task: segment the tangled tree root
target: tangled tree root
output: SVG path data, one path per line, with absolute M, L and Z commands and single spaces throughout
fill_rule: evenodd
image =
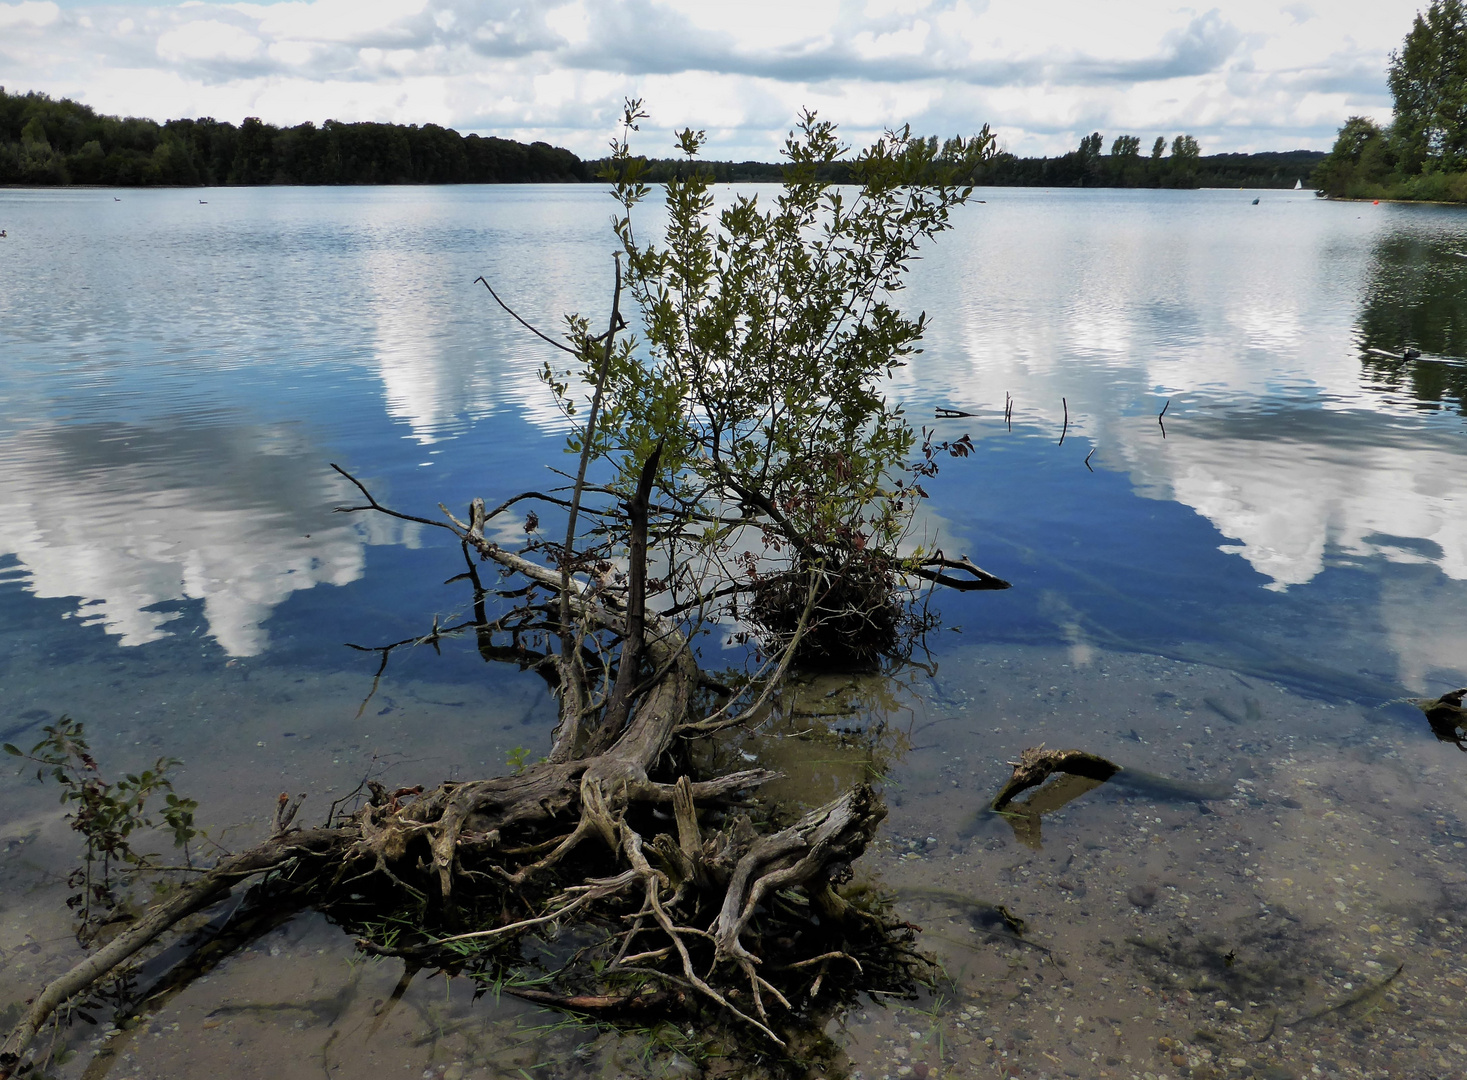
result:
M 12 1075 L 37 1032 L 63 1002 L 103 982 L 187 916 L 223 900 L 237 884 L 268 874 L 291 886 L 292 904 L 320 908 L 360 934 L 359 945 L 370 952 L 482 975 L 518 963 L 517 942 L 536 934 L 547 940 L 574 929 L 579 950 L 556 974 L 553 988 L 523 995 L 546 1005 L 604 1013 L 713 1009 L 784 1046 L 779 1028 L 797 1022 L 803 1007 L 792 1002 L 802 986 L 815 996 L 827 969 L 872 970 L 883 988 L 915 957 L 900 927 L 845 902 L 833 886 L 847 876 L 886 813 L 878 795 L 864 785 L 776 830 L 762 834 L 747 814 L 733 812 L 730 801 L 776 775 L 756 769 L 695 783 L 685 776 L 670 784 L 627 776 L 641 761 L 614 747 L 602 758 L 533 767 L 521 775 L 442 786 L 420 795 L 378 795 L 330 828 L 294 829 L 287 822 L 262 844 L 223 861 L 40 992 L 0 1051 L 0 1078 Z M 383 932 L 409 917 L 417 926 L 405 936 Z M 624 739 L 637 746 L 635 724 Z
M 896 649 L 904 607 L 897 602 L 895 575 L 873 560 L 851 560 L 835 570 L 801 568 L 770 577 L 754 588 L 750 616 L 768 638 L 789 639 L 803 616 L 807 623 L 795 647 L 795 662 L 804 669 L 860 671 L 873 669 L 881 659 Z M 811 572 L 818 578 L 813 604 L 808 599 Z
M 864 784 L 789 823 L 769 819 L 739 800 L 777 774 L 757 769 L 697 780 L 678 774 L 676 740 L 701 729 L 689 709 L 700 677 L 679 630 L 648 615 L 646 662 L 655 673 L 620 732 L 569 732 L 566 706 L 550 758 L 515 775 L 390 792 L 378 785 L 359 809 L 318 829 L 292 826 L 298 805 L 282 797 L 271 837 L 247 852 L 231 856 L 161 903 L 102 949 L 44 988 L 0 1048 L 0 1080 L 19 1070 L 36 1034 L 63 1003 L 114 976 L 134 957 L 189 916 L 225 898 L 239 884 L 264 877 L 296 906 L 319 908 L 358 934 L 363 949 L 475 974 L 522 965 L 517 946 L 528 938 L 574 946 L 536 1000 L 579 1011 L 695 1010 L 759 1033 L 777 1048 L 824 990 L 826 1005 L 868 987 L 900 991 L 923 962 L 912 948 L 910 929 L 847 902 L 837 890 L 886 815 L 880 796 Z M 613 624 L 621 615 L 577 593 L 573 600 L 580 618 Z M 509 565 L 524 561 L 478 538 L 483 551 Z M 550 571 L 524 563 L 519 572 L 549 578 Z

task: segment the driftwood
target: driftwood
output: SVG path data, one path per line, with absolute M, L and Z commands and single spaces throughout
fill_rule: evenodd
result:
M 1011 583 L 980 568 L 966 555 L 956 560 L 943 557 L 939 551 L 935 556 L 924 561 L 912 571 L 917 577 L 961 591 L 1003 590 L 1012 587 Z M 943 573 L 950 570 L 962 571 L 968 577 L 956 577 L 949 573 Z
M 994 811 L 1001 811 L 1016 797 L 1024 791 L 1042 784 L 1057 772 L 1102 782 L 1110 779 L 1120 771 L 1120 767 L 1100 756 L 1076 749 L 1064 750 L 1048 750 L 1042 746 L 1023 750 L 1018 761 L 1009 763 L 1013 768 L 1013 774 L 996 796 L 989 807 Z
M 1160 801 L 1202 803 L 1230 798 L 1234 790 L 1232 782 L 1200 783 L 1175 779 L 1119 765 L 1097 755 L 1077 749 L 1049 750 L 1041 746 L 1023 750 L 1018 761 L 1009 763 L 1015 771 L 990 804 L 989 811 L 1003 813 L 1019 841 L 1036 850 L 1042 846 L 1042 818 L 1103 784 L 1109 783 L 1129 793 Z M 1024 792 L 1037 786 L 1042 789 L 1023 801 L 1013 801 Z M 1057 773 L 1060 778 L 1048 783 Z
M 300 884 L 294 903 L 327 907 L 347 890 L 372 889 L 431 913 L 421 941 L 390 946 L 364 939 L 368 951 L 437 958 L 508 942 L 541 929 L 602 915 L 623 920 L 610 973 L 622 966 L 661 981 L 634 992 L 539 990 L 522 996 L 575 1011 L 642 1012 L 649 1008 L 710 1007 L 783 1046 L 769 1002 L 791 1014 L 789 979 L 804 975 L 801 960 L 849 955 L 863 941 L 890 956 L 914 956 L 901 941 L 902 927 L 853 908 L 833 889 L 872 838 L 886 811 L 878 795 L 863 785 L 762 837 L 746 816 L 724 813 L 721 829 L 700 824 L 699 810 L 717 809 L 777 775 L 757 768 L 695 781 L 687 775 L 665 777 L 676 740 L 706 727 L 692 712 L 701 677 L 683 632 L 671 621 L 582 582 L 499 547 L 484 537 L 485 505 L 475 500 L 466 523 L 449 514 L 449 527 L 470 551 L 557 596 L 583 631 L 625 635 L 633 617 L 640 623 L 634 670 L 645 673 L 622 707 L 594 709 L 577 650 L 556 656 L 561 712 L 548 758 L 518 774 L 389 793 L 379 785 L 365 806 L 321 828 L 301 829 L 291 825 L 297 806 L 282 798 L 271 837 L 246 852 L 226 858 L 41 991 L 0 1048 L 0 1080 L 19 1069 L 36 1034 L 66 1001 L 114 977 L 130 960 L 189 916 L 221 901 L 240 885 L 273 873 Z M 794 889 L 807 899 L 804 928 L 815 958 L 780 951 L 783 990 L 764 965 L 762 933 L 753 928 Z M 651 826 L 653 806 L 672 810 L 668 826 Z M 471 914 L 489 909 L 522 913 L 489 920 Z M 445 934 L 441 928 L 478 921 L 479 929 Z M 819 933 L 811 929 L 807 911 L 819 912 Z
M 1424 713 L 1434 734 L 1439 740 L 1452 743 L 1462 750 L 1467 752 L 1467 709 L 1463 709 L 1463 700 L 1467 693 L 1467 688 L 1459 688 L 1433 699 L 1407 699 Z

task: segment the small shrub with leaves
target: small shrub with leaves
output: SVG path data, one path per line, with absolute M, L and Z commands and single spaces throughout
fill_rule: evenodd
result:
M 104 778 L 86 740 L 84 725 L 64 715 L 55 725 L 44 727 L 45 737 L 27 752 L 7 743 L 3 752 L 36 764 L 38 781 L 53 781 L 61 787 L 61 803 L 70 805 L 71 828 L 85 837 L 84 863 L 70 874 L 68 885 L 78 890 L 67 902 L 83 921 L 78 936 L 90 937 L 98 925 L 126 912 L 128 887 L 140 872 L 161 869 L 133 846 L 141 834 L 159 829 L 171 834 L 174 846 L 183 849 L 186 863 L 191 863 L 189 844 L 199 833 L 193 822 L 197 803 L 174 792 L 168 773 L 181 763 L 174 757 L 158 758 L 152 767 L 110 782 Z
M 716 198 L 713 172 L 699 164 L 706 133 L 689 129 L 676 136 L 687 167 L 664 185 L 661 238 L 643 238 L 637 227 L 652 189 L 627 140 L 646 115 L 639 101 L 628 101 L 606 173 L 619 206 L 614 222 L 639 335 L 626 334 L 607 346 L 582 315 L 569 318 L 567 336 L 581 369 L 545 366 L 541 374 L 565 416 L 574 419 L 589 395 L 599 419 L 575 427 L 567 449 L 613 465 L 616 474 L 606 489 L 627 502 L 654 461 L 651 534 L 669 576 L 648 586 L 651 593 L 669 593 L 665 607 L 692 608 L 717 619 L 708 602 L 752 591 L 770 616 L 756 623 L 778 640 L 800 621 L 811 577 L 831 585 L 811 613 L 805 635 L 827 640 L 805 652 L 846 664 L 844 641 L 857 637 L 854 661 L 861 668 L 893 646 L 894 594 L 907 574 L 932 553 L 907 543 L 924 490 L 903 477 L 919 435 L 891 393 L 893 377 L 919 352 L 928 316 L 902 311 L 897 302 L 909 269 L 970 198 L 969 176 L 995 152 L 992 131 L 939 143 L 902 127 L 851 157 L 832 124 L 806 111 L 785 143 L 785 183 L 774 190 Z M 840 164 L 854 184 L 838 185 L 828 178 Z

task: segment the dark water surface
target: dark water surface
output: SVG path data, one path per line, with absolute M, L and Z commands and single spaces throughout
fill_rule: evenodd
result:
M 1010 592 L 938 597 L 947 628 L 931 639 L 934 674 L 913 669 L 888 680 L 816 680 L 787 694 L 788 731 L 752 735 L 746 750 L 789 770 L 812 801 L 873 767 L 889 778 L 890 829 L 863 872 L 903 897 L 955 979 L 947 998 L 850 1014 L 839 1034 L 849 1076 L 1464 1076 L 1462 913 L 1467 900 L 1466 760 L 1395 697 L 1441 694 L 1467 680 L 1467 212 L 1320 201 L 1304 193 L 1071 191 L 987 190 L 919 265 L 903 303 L 933 316 L 926 347 L 892 387 L 917 420 L 946 405 L 975 415 L 932 423 L 944 438 L 970 433 L 978 451 L 933 481 L 928 535 L 1015 583 Z M 468 641 L 398 653 L 368 704 L 377 657 L 343 647 L 393 642 L 466 611 L 459 552 L 424 529 L 331 512 L 353 494 L 328 466 L 339 461 L 393 504 L 422 514 L 547 483 L 565 434 L 536 375 L 547 351 L 510 323 L 472 280 L 486 273 L 526 316 L 552 331 L 568 310 L 605 318 L 611 275 L 608 197 L 581 186 L 0 192 L 0 557 L 0 738 L 28 745 L 62 712 L 87 722 L 103 760 L 123 769 L 171 752 L 207 823 L 247 843 L 285 787 L 321 808 L 372 768 L 406 784 L 497 770 L 518 746 L 539 754 L 554 711 L 538 679 L 484 665 Z M 168 1005 L 105 1066 L 79 1055 L 74 1075 L 159 1076 L 225 1075 L 334 1076 L 369 1067 L 422 1076 L 572 1075 L 568 1045 L 605 1072 L 689 1071 L 693 1063 L 567 1033 L 531 1034 L 537 1015 L 416 986 L 389 1024 L 372 1012 L 401 974 L 393 965 L 347 966 L 348 942 L 309 918 L 283 928 Z M 25 778 L 0 776 L 0 1002 L 22 998 L 69 956 L 63 877 L 73 845 L 49 793 Z M 1228 791 L 1202 804 L 1106 786 L 1044 816 L 1033 836 L 981 812 L 1021 749 L 1044 742 L 1099 752 L 1127 766 Z M 1051 956 L 989 935 L 953 893 L 1020 911 Z M 852 722 L 886 733 L 859 755 L 831 732 Z M 1384 980 L 1403 962 L 1402 974 L 1366 1000 L 1310 1020 L 1309 1015 Z

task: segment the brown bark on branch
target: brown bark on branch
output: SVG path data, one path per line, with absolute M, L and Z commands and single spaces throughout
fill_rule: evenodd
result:
M 940 552 L 935 556 L 925 560 L 910 572 L 920 578 L 961 591 L 1002 590 L 1012 587 L 1010 582 L 991 574 L 974 564 L 968 556 L 955 560 L 944 557 Z M 945 570 L 961 570 L 968 577 L 957 577 L 941 572 Z
M 163 934 L 194 913 L 225 899 L 237 883 L 304 856 L 320 857 L 340 848 L 345 837 L 341 830 L 327 828 L 275 835 L 261 845 L 224 861 L 152 909 L 140 922 L 117 936 L 110 943 L 47 985 L 31 1004 L 22 1018 L 0 1047 L 0 1080 L 10 1078 L 36 1033 L 66 1000 L 98 983 Z
M 1110 779 L 1120 771 L 1120 767 L 1100 756 L 1076 749 L 1064 750 L 1048 750 L 1042 746 L 1024 749 L 1018 762 L 1010 762 L 1014 772 L 993 801 L 990 808 L 995 811 L 1001 810 L 1024 791 L 1042 784 L 1057 771 L 1103 782 Z
M 702 677 L 683 631 L 672 618 L 645 610 L 646 507 L 658 459 L 654 454 L 626 511 L 644 546 L 633 552 L 633 578 L 626 600 L 572 573 L 567 562 L 552 570 L 485 538 L 485 504 L 475 499 L 465 523 L 444 509 L 448 527 L 475 555 L 554 594 L 563 636 L 621 635 L 621 669 L 607 700 L 592 709 L 579 674 L 560 662 L 560 719 L 549 758 L 514 775 L 442 784 L 429 790 L 374 791 L 370 802 L 325 828 L 291 831 L 297 805 L 287 798 L 276 808 L 272 835 L 254 849 L 228 858 L 154 908 L 105 947 L 44 988 L 0 1049 L 0 1080 L 17 1070 L 36 1034 L 63 1003 L 114 975 L 150 943 L 245 880 L 294 864 L 292 903 L 329 906 L 337 896 L 376 888 L 386 904 L 408 896 L 451 924 L 461 912 L 476 911 L 480 927 L 445 935 L 424 924 L 422 944 L 362 944 L 370 951 L 448 960 L 476 942 L 489 947 L 573 918 L 632 927 L 613 937 L 611 969 L 633 960 L 666 984 L 631 995 L 541 992 L 544 1003 L 579 1011 L 633 1011 L 703 1000 L 782 1046 L 766 1002 L 790 1008 L 788 995 L 770 980 L 795 978 L 805 968 L 798 954 L 760 974 L 762 945 L 752 930 L 753 915 L 783 890 L 801 889 L 823 920 L 809 938 L 818 960 L 845 955 L 861 969 L 839 927 L 846 921 L 893 936 L 898 929 L 854 912 L 831 888 L 869 843 L 886 812 L 877 794 L 864 785 L 763 838 L 743 815 L 710 832 L 699 822 L 699 809 L 757 787 L 778 775 L 758 768 L 697 780 L 667 769 L 678 735 L 712 731 L 727 721 L 720 713 L 712 726 L 690 715 Z M 566 874 L 566 858 L 589 842 L 577 874 L 602 866 L 595 878 Z M 816 600 L 814 584 L 808 587 L 798 638 Z M 734 1003 L 739 981 L 748 987 L 754 1007 Z M 342 470 L 368 499 L 368 509 L 391 513 Z M 604 708 L 601 725 L 586 734 L 586 719 Z M 672 807 L 660 826 L 652 806 Z

